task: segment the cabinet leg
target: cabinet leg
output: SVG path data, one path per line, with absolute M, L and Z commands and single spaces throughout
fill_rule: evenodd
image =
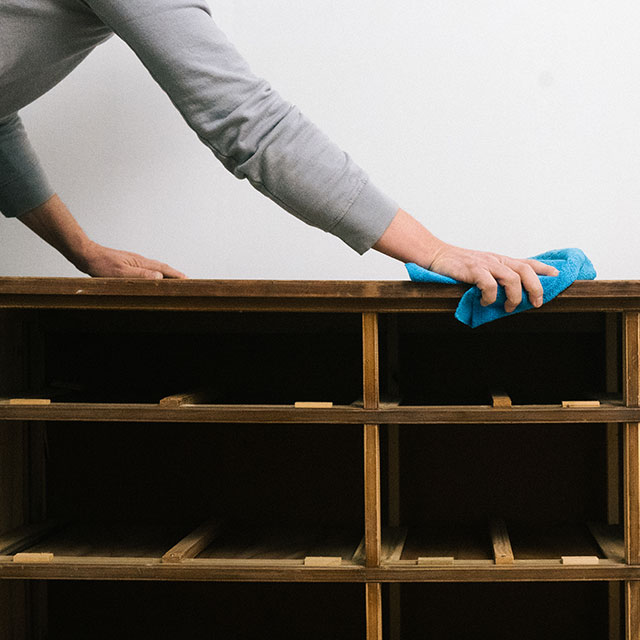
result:
M 366 636 L 367 640 L 382 640 L 383 636 L 382 631 L 382 608 L 381 583 L 366 583 L 366 619 L 367 629 Z

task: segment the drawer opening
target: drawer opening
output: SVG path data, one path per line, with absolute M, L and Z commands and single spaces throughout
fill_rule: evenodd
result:
M 226 425 L 122 423 L 51 423 L 47 423 L 46 520 L 3 532 L 0 542 L 5 544 L 4 561 L 17 561 L 16 554 L 25 562 L 47 562 L 46 553 L 53 554 L 50 562 L 72 565 L 75 558 L 109 565 L 119 558 L 135 573 L 136 567 L 129 560 L 150 559 L 153 576 L 162 576 L 161 572 L 206 563 L 245 567 L 262 563 L 265 569 L 280 565 L 286 569 L 358 568 L 363 563 L 363 502 L 362 429 L 356 425 Z
M 615 469 L 616 478 L 607 473 L 607 426 L 602 424 L 495 425 L 396 425 L 383 427 L 381 433 L 383 547 L 387 554 L 383 561 L 427 566 L 468 563 L 504 565 L 543 564 L 567 565 L 586 564 L 605 566 L 624 563 L 624 545 L 620 511 L 613 508 L 620 505 L 621 465 Z M 394 447 L 388 434 L 395 429 L 397 435 Z
M 531 316 L 521 314 L 473 329 L 466 327 L 447 314 L 387 314 L 381 318 L 381 371 L 385 372 L 381 379 L 383 396 L 397 397 L 402 405 L 492 405 L 496 406 L 515 405 L 561 404 L 567 401 L 599 401 L 604 404 L 621 403 L 619 382 L 621 367 L 619 340 L 619 321 L 608 319 L 604 313 L 542 313 Z M 613 370 L 607 379 L 607 366 Z
M 213 313 L 86 311 L 48 311 L 41 316 L 42 348 L 44 353 L 43 396 L 49 394 L 52 402 L 127 403 L 159 403 L 166 397 L 185 396 L 187 402 L 211 404 L 293 404 L 298 401 L 330 402 L 336 405 L 347 405 L 362 394 L 361 317 L 357 314 L 262 313 L 221 312 Z

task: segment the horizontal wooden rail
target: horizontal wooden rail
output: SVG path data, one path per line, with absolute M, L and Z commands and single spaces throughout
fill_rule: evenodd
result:
M 201 310 L 215 310 L 373 312 L 402 311 L 453 311 L 467 287 L 463 285 L 437 285 L 404 281 L 293 281 L 253 280 L 168 280 L 153 281 L 106 278 L 31 278 L 1 277 L 0 282 L 0 308 L 157 309 L 194 311 Z M 616 281 L 579 281 L 534 313 L 550 311 L 607 311 L 640 310 L 640 281 L 620 280 Z
M 640 422 L 640 408 L 603 404 L 598 407 L 563 408 L 559 405 L 519 405 L 507 408 L 495 408 L 485 405 L 445 406 L 407 406 L 367 409 L 344 405 L 337 405 L 331 408 L 296 408 L 292 405 L 259 405 L 249 404 L 227 405 L 189 405 L 176 407 L 137 403 L 52 403 L 48 405 L 12 405 L 0 403 L 0 420 L 103 421 L 148 422 L 259 423 L 404 424 L 495 424 L 556 423 L 585 423 Z
M 305 566 L 304 559 L 283 560 L 246 560 L 186 559 L 178 563 L 163 562 L 160 558 L 72 557 L 55 555 L 52 559 L 38 563 L 21 563 L 13 561 L 13 556 L 0 556 L 0 578 L 53 579 L 185 580 L 192 581 L 309 582 L 449 582 L 539 581 L 618 580 L 640 581 L 640 568 L 602 559 L 596 564 L 562 564 L 560 559 L 541 561 L 523 560 L 507 565 L 497 565 L 491 560 L 457 560 L 446 566 L 421 566 L 415 561 L 405 561 L 368 568 L 343 560 L 339 566 Z

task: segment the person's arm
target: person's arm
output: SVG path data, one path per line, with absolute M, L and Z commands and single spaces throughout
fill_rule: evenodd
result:
M 186 276 L 169 266 L 133 253 L 107 248 L 90 241 L 59 197 L 55 194 L 33 149 L 18 113 L 0 119 L 0 210 L 5 217 L 18 219 L 62 254 L 81 271 L 93 276 L 159 278 L 164 277 L 181 278 Z
M 129 45 L 162 88 L 200 139 L 237 178 L 246 178 L 259 191 L 305 222 L 337 236 L 361 255 L 372 247 L 396 259 L 413 262 L 480 287 L 485 305 L 495 300 L 498 282 L 505 285 L 508 297 L 506 310 L 514 310 L 521 298 L 521 282 L 525 286 L 534 304 L 541 302 L 542 289 L 535 273 L 554 274 L 554 270 L 538 262 L 521 260 L 453 247 L 438 240 L 372 183 L 366 173 L 293 105 L 287 102 L 264 80 L 254 75 L 246 62 L 213 21 L 207 4 L 201 0 L 85 0 L 99 18 Z
M 79 270 L 92 276 L 153 279 L 170 278 L 185 278 L 186 276 L 168 265 L 131 252 L 104 247 L 90 240 L 56 193 L 42 204 L 20 215 L 18 219 L 64 256 Z

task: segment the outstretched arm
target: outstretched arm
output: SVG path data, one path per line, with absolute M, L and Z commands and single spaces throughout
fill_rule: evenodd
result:
M 19 216 L 19 220 L 57 250 L 79 270 L 92 276 L 157 279 L 165 278 L 186 278 L 184 274 L 165 264 L 131 252 L 113 249 L 100 245 L 90 240 L 57 194 L 53 194 L 47 201 Z

